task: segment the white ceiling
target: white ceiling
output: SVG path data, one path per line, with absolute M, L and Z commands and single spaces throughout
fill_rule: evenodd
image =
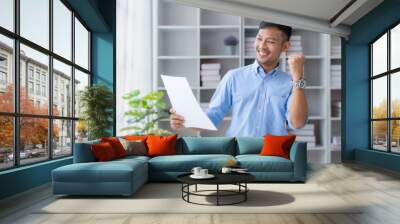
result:
M 299 28 L 346 37 L 350 34 L 350 26 L 378 5 L 384 1 L 382 0 L 293 0 L 173 0 L 179 3 L 187 5 L 221 12 L 236 15 L 288 25 Z M 347 9 L 339 13 L 343 8 Z M 350 6 L 346 8 L 349 3 Z
M 298 15 L 305 16 L 313 18 L 322 19 L 328 21 L 338 12 L 350 2 L 350 0 L 246 0 L 248 1 L 240 0 L 223 0 L 229 2 L 233 2 L 247 5 L 255 7 L 261 7 L 267 9 L 271 9 L 281 11 Z

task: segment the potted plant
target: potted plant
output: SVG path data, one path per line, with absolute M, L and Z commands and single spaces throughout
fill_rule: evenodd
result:
M 165 135 L 172 134 L 168 131 L 158 127 L 158 122 L 162 119 L 169 118 L 166 109 L 166 104 L 164 98 L 164 92 L 160 91 L 155 91 L 151 92 L 144 96 L 140 96 L 140 90 L 133 90 L 133 91 L 124 95 L 123 98 L 128 104 L 132 109 L 124 114 L 128 119 L 127 121 L 129 125 L 121 129 L 121 131 L 128 131 L 132 134 L 137 135 L 147 135 L 151 134 L 158 135 Z
M 84 130 L 80 130 L 83 128 L 87 128 L 87 136 L 89 140 L 91 140 L 107 136 L 110 136 L 110 134 L 107 130 L 112 126 L 113 104 L 113 95 L 109 88 L 104 85 L 100 84 L 95 84 L 91 86 L 85 87 L 85 89 L 79 92 L 79 104 L 81 111 L 81 115 L 80 117 L 82 121 L 78 122 L 79 135 L 86 134 Z
M 238 40 L 235 36 L 231 35 L 229 36 L 227 36 L 224 40 L 224 45 L 226 46 L 228 53 L 232 55 L 236 55 L 237 54 L 237 50 L 236 50 L 237 48 Z

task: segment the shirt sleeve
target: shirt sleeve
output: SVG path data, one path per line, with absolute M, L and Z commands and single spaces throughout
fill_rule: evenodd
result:
M 290 105 L 292 100 L 293 94 L 293 89 L 291 89 L 290 92 L 286 105 L 286 120 L 288 125 L 288 129 L 291 131 L 295 131 L 299 130 L 304 127 L 304 125 L 308 123 L 308 114 L 306 120 L 306 121 L 303 126 L 303 127 L 298 128 L 294 128 L 291 122 L 289 111 Z
M 225 115 L 231 109 L 232 103 L 232 79 L 233 75 L 231 71 L 226 74 L 218 85 L 216 90 L 211 99 L 207 113 L 207 115 L 216 127 L 218 127 Z

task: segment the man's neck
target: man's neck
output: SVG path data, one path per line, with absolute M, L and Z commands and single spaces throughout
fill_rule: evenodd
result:
M 267 64 L 263 64 L 259 63 L 260 65 L 263 69 L 265 73 L 267 73 L 271 71 L 277 67 L 279 63 L 279 61 L 277 61 L 274 63 L 269 65 Z

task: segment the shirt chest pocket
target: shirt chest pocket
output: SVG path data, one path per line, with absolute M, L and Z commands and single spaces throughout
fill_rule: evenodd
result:
M 269 97 L 269 104 L 272 108 L 281 110 L 285 110 L 285 106 L 287 101 L 287 97 L 286 96 L 278 95 L 272 95 L 270 96 Z

